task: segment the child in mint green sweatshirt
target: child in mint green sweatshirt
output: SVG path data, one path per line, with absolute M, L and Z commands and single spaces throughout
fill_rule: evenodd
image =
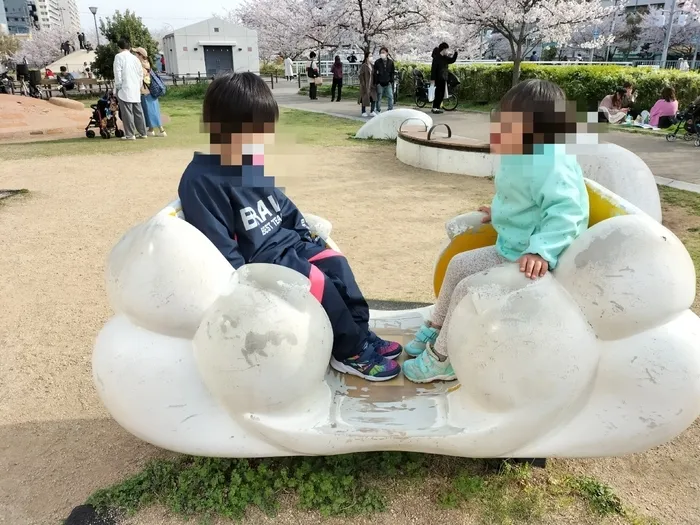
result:
M 465 252 L 454 257 L 450 262 L 431 320 L 422 327 L 405 349 L 408 354 L 417 358 L 404 364 L 404 373 L 407 379 L 419 383 L 457 379 L 447 354 L 447 331 L 454 308 L 469 293 L 466 278 L 502 264 L 518 264 L 525 278 L 536 279 L 556 268 L 560 254 L 588 227 L 589 203 L 582 171 L 575 157 L 565 152 L 565 136 L 576 133 L 575 110 L 568 104 L 564 93 L 556 84 L 541 80 L 527 80 L 512 88 L 504 97 L 492 120 L 491 152 L 501 156 L 501 163 L 495 178 L 496 193 L 491 206 L 479 208 L 484 214 L 483 222 L 491 222 L 498 235 L 496 245 Z

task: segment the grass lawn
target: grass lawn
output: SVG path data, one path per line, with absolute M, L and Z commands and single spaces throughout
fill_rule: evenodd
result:
M 201 101 L 167 97 L 162 100 L 161 106 L 163 113 L 171 117 L 171 123 L 166 127 L 169 135 L 166 139 L 154 138 L 132 142 L 115 139 L 109 140 L 80 138 L 64 140 L 32 142 L 0 145 L 0 160 L 16 160 L 37 157 L 56 157 L 69 155 L 114 154 L 130 153 L 154 149 L 207 147 L 207 138 L 201 132 Z M 300 144 L 324 146 L 350 146 L 358 144 L 352 138 L 357 131 L 358 127 L 355 121 L 295 110 L 281 108 L 278 129 L 278 137 L 280 141 L 292 141 Z

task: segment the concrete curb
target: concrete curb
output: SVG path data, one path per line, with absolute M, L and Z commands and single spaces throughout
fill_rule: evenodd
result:
M 700 184 L 690 183 L 669 178 L 657 176 L 654 177 L 658 185 L 670 187 L 678 189 L 695 193 L 700 193 Z

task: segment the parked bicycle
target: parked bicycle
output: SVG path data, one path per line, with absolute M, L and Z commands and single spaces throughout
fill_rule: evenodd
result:
M 6 71 L 0 74 L 0 94 L 14 94 L 14 78 L 8 75 Z
M 422 72 L 416 68 L 413 73 L 415 92 L 414 96 L 416 106 L 420 108 L 424 107 L 430 102 L 429 97 L 429 90 L 431 86 L 431 82 L 425 80 Z M 448 86 L 448 96 L 443 100 L 442 107 L 445 111 L 454 111 L 457 107 L 459 103 L 457 92 L 458 81 L 456 82 L 450 82 Z

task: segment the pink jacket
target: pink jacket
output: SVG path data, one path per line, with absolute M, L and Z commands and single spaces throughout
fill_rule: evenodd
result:
M 668 116 L 670 117 L 675 116 L 678 111 L 678 100 L 673 100 L 669 102 L 663 99 L 659 99 L 650 110 L 650 119 L 649 124 L 652 126 L 657 127 L 659 123 L 659 119 L 664 116 Z

